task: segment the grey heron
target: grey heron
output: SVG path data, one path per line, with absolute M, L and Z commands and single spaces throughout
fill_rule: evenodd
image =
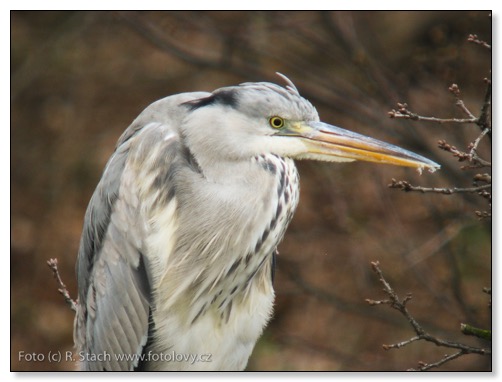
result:
M 436 163 L 401 148 L 321 122 L 313 105 L 301 96 L 293 84 L 285 77 L 286 87 L 270 83 L 245 83 L 208 92 L 183 93 L 164 98 L 148 106 L 122 134 L 91 199 L 86 213 L 77 261 L 78 301 L 74 335 L 78 359 L 83 370 L 241 370 L 245 368 L 254 346 L 271 316 L 274 299 L 272 279 L 276 249 L 293 215 L 299 200 L 299 180 L 294 159 L 342 162 L 359 160 L 432 170 L 439 168 Z

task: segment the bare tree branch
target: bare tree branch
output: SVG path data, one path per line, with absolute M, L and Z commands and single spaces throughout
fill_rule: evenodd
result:
M 458 150 L 456 147 L 449 144 L 444 140 L 439 140 L 438 143 L 438 147 L 443 150 L 452 153 L 454 157 L 458 158 L 459 162 L 462 162 L 470 159 L 470 155 L 468 153 Z
M 477 35 L 475 34 L 469 34 L 467 41 L 470 42 L 480 45 L 486 48 L 491 50 L 491 45 L 484 41 L 479 39 Z
M 481 110 L 479 117 L 476 117 L 467 107 L 461 98 L 461 92 L 458 84 L 453 84 L 447 89 L 453 94 L 456 99 L 456 104 L 468 118 L 447 118 L 427 117 L 419 115 L 410 111 L 406 103 L 398 103 L 398 110 L 394 109 L 388 113 L 391 118 L 399 118 L 419 121 L 439 123 L 466 123 L 475 124 L 481 128 L 481 132 L 475 140 L 468 145 L 467 152 L 458 149 L 444 140 L 438 140 L 438 146 L 439 148 L 450 153 L 457 158 L 459 162 L 468 162 L 468 164 L 460 167 L 463 170 L 468 170 L 486 167 L 491 167 L 491 162 L 480 157 L 478 153 L 478 147 L 485 136 L 491 137 L 491 122 L 490 118 L 491 106 L 491 80 L 484 78 L 487 85 Z M 491 209 L 491 176 L 485 176 L 477 173 L 474 177 L 474 187 L 451 187 L 445 188 L 412 186 L 408 181 L 397 181 L 393 178 L 389 187 L 403 190 L 407 192 L 414 191 L 425 193 L 437 193 L 446 195 L 450 195 L 456 193 L 476 193 L 489 201 Z M 491 211 L 475 211 L 474 213 L 481 219 L 491 217 Z M 484 185 L 477 185 L 477 181 L 482 181 L 488 183 Z
M 432 122 L 441 124 L 448 123 L 477 123 L 478 119 L 474 116 L 467 118 L 441 118 L 425 116 L 420 115 L 412 112 L 408 109 L 408 105 L 405 103 L 397 103 L 398 109 L 392 109 L 388 114 L 390 118 L 411 119 L 409 120 Z
M 477 149 L 482 139 L 484 138 L 488 133 L 489 135 L 491 130 L 489 128 L 485 128 L 476 139 L 476 140 L 469 145 L 470 150 L 469 153 L 469 160 L 474 163 L 478 163 L 483 166 L 487 166 L 485 167 L 491 166 L 491 163 L 479 157 L 477 153 Z
M 453 84 L 447 89 L 455 96 L 456 100 L 456 104 L 469 118 L 470 119 L 475 120 L 476 118 L 472 112 L 468 109 L 464 102 L 460 97 L 461 93 L 459 86 L 457 84 Z
M 393 178 L 388 186 L 389 188 L 393 188 L 400 189 L 406 192 L 414 191 L 419 192 L 426 193 L 428 192 L 450 195 L 454 193 L 478 193 L 481 191 L 491 188 L 491 184 L 484 185 L 475 187 L 463 188 L 459 188 L 455 187 L 451 188 L 437 188 L 435 187 L 431 188 L 411 185 L 408 181 L 398 181 Z
M 432 363 L 427 363 L 420 361 L 419 363 L 419 367 L 420 368 L 416 369 L 411 368 L 406 371 L 425 371 L 435 367 L 438 367 L 442 365 L 467 353 L 462 350 L 458 352 L 450 355 L 446 355 L 440 360 L 436 362 Z
M 77 312 L 78 302 L 72 299 L 67 289 L 60 276 L 58 269 L 58 260 L 55 258 L 47 261 L 47 264 L 52 271 L 55 278 L 59 286 L 58 290 L 64 298 L 67 304 L 68 304 L 72 311 Z
M 378 261 L 371 262 L 372 268 L 379 278 L 379 280 L 384 287 L 384 292 L 388 295 L 389 299 L 383 300 L 379 300 L 365 299 L 371 305 L 376 305 L 385 304 L 398 311 L 407 319 L 414 331 L 416 336 L 404 341 L 397 343 L 383 346 L 384 350 L 397 349 L 417 341 L 421 340 L 433 343 L 438 346 L 448 348 L 461 350 L 458 352 L 447 356 L 436 363 L 428 364 L 421 362 L 418 370 L 426 370 L 433 367 L 437 367 L 464 354 L 469 354 L 490 355 L 492 350 L 488 349 L 472 347 L 461 343 L 440 339 L 427 332 L 413 316 L 409 312 L 406 306 L 411 299 L 411 294 L 407 294 L 405 298 L 401 299 L 399 297 L 384 277 Z

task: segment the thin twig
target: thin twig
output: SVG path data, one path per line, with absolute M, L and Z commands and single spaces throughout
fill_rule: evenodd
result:
M 416 333 L 419 337 L 423 336 L 425 332 L 418 323 L 409 313 L 406 307 L 407 302 L 411 301 L 411 296 L 409 293 L 403 301 L 401 301 L 398 296 L 390 285 L 384 277 L 382 272 L 379 266 L 379 261 L 370 262 L 374 271 L 379 277 L 379 281 L 383 284 L 384 288 L 384 292 L 390 297 L 390 301 L 389 305 L 393 308 L 401 312 L 407 319 L 413 327 Z
M 428 193 L 428 192 L 441 194 L 450 195 L 454 193 L 477 193 L 484 190 L 491 188 L 491 184 L 483 185 L 474 187 L 464 188 L 452 187 L 454 188 L 437 188 L 435 187 L 431 188 L 411 185 L 408 181 L 398 181 L 393 178 L 388 186 L 389 188 L 393 188 L 400 189 L 406 192 L 415 191 L 415 192 Z
M 432 122 L 441 124 L 448 123 L 477 123 L 478 119 L 476 118 L 442 118 L 422 116 L 407 110 L 406 111 L 393 109 L 387 114 L 392 118 L 410 119 L 411 120 Z
M 438 367 L 444 364 L 465 354 L 467 353 L 462 350 L 458 352 L 450 355 L 446 355 L 440 360 L 436 362 L 432 363 L 419 362 L 419 368 L 417 369 L 413 369 L 413 368 L 406 370 L 409 371 L 425 371 L 435 367 Z
M 474 121 L 476 120 L 476 118 L 472 113 L 466 106 L 463 100 L 459 99 L 457 99 L 456 104 L 463 112 L 467 114 L 469 120 Z
M 448 152 L 452 153 L 454 157 L 458 158 L 458 162 L 469 161 L 472 165 L 462 166 L 461 169 L 464 170 L 485 167 L 491 167 L 491 163 L 478 156 L 476 150 L 479 143 L 484 136 L 489 133 L 490 129 L 486 129 L 482 131 L 482 132 L 474 142 L 470 143 L 468 147 L 469 151 L 468 153 L 463 151 L 458 150 L 455 146 L 451 145 L 444 140 L 438 140 L 438 146 L 439 148 Z
M 425 370 L 432 367 L 437 367 L 450 360 L 458 357 L 462 354 L 472 354 L 488 355 L 492 353 L 490 349 L 472 347 L 467 345 L 456 342 L 444 340 L 436 337 L 428 333 L 409 312 L 406 305 L 411 299 L 411 294 L 408 294 L 402 301 L 384 277 L 377 260 L 371 263 L 373 271 L 377 274 L 381 283 L 384 287 L 384 291 L 388 296 L 389 300 L 375 300 L 367 299 L 366 301 L 372 305 L 386 304 L 398 311 L 405 317 L 412 327 L 416 335 L 408 340 L 389 345 L 382 345 L 385 350 L 400 348 L 414 342 L 421 340 L 433 343 L 438 346 L 461 350 L 453 355 L 447 356 L 443 359 L 433 364 L 425 364 L 418 370 Z
M 470 151 L 471 157 L 473 152 L 476 152 L 477 148 L 479 145 L 479 144 L 485 135 L 489 133 L 490 129 L 489 128 L 485 128 L 472 144 Z
M 456 104 L 471 120 L 475 120 L 476 118 L 472 112 L 468 109 L 464 102 L 460 97 L 461 93 L 460 89 L 458 85 L 454 83 L 447 89 L 455 96 L 456 100 Z
M 439 148 L 448 152 L 452 153 L 454 157 L 458 158 L 459 162 L 462 162 L 470 159 L 470 157 L 468 153 L 459 150 L 454 146 L 451 145 L 444 140 L 439 140 L 438 142 L 438 146 Z
M 481 158 L 477 153 L 477 149 L 479 144 L 483 138 L 484 137 L 491 132 L 491 129 L 487 128 L 485 128 L 476 139 L 476 140 L 469 145 L 470 150 L 469 153 L 469 161 L 475 163 L 476 163 L 484 167 L 490 167 L 491 163 Z
M 491 45 L 484 41 L 479 39 L 477 35 L 475 34 L 469 34 L 467 41 L 470 42 L 480 45 L 486 48 L 491 50 Z
M 478 119 L 466 108 L 464 109 L 469 116 L 469 118 L 444 118 L 430 117 L 424 116 L 411 112 L 408 108 L 408 103 L 397 103 L 398 109 L 392 109 L 388 114 L 390 118 L 395 118 L 408 119 L 416 121 L 420 121 L 433 122 L 442 124 L 447 123 L 477 123 Z M 450 87 L 450 91 L 456 94 L 461 94 L 455 90 L 459 88 L 454 88 Z M 455 84 L 451 85 L 454 86 Z
M 479 156 L 477 151 L 479 143 L 483 138 L 485 136 L 490 133 L 491 129 L 485 128 L 479 135 L 474 142 L 472 142 L 469 146 L 470 150 L 469 151 L 469 162 L 475 163 L 474 164 L 478 167 L 491 167 L 492 164 Z
M 77 310 L 78 303 L 70 297 L 70 295 L 67 289 L 60 276 L 58 269 L 58 260 L 55 258 L 47 261 L 47 264 L 52 271 L 55 278 L 60 288 L 58 290 L 64 298 L 66 302 L 75 313 Z
M 422 339 L 421 338 L 420 336 L 416 336 L 409 339 L 398 343 L 392 344 L 383 344 L 382 347 L 385 351 L 386 350 L 397 348 L 398 349 L 407 345 L 411 343 Z

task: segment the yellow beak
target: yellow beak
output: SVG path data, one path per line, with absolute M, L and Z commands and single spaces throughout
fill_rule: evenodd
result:
M 307 148 L 307 152 L 298 159 L 307 158 L 331 161 L 349 161 L 358 160 L 412 167 L 421 170 L 425 168 L 432 172 L 440 168 L 440 165 L 426 158 L 396 146 L 356 133 L 334 126 L 321 122 L 292 122 L 277 133 L 277 135 L 297 137 L 300 138 Z

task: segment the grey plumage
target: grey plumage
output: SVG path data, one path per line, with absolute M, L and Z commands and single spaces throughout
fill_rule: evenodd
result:
M 120 138 L 87 209 L 77 263 L 79 307 L 75 321 L 75 341 L 82 368 L 86 370 L 169 370 L 244 369 L 256 341 L 271 316 L 274 293 L 272 279 L 275 251 L 295 211 L 299 198 L 299 181 L 293 158 L 342 161 L 359 159 L 432 169 L 438 167 L 433 162 L 396 147 L 320 123 L 315 108 L 299 95 L 293 84 L 289 82 L 286 88 L 267 83 L 250 83 L 219 89 L 211 93 L 187 93 L 171 96 L 154 103 L 144 110 Z M 172 360 L 175 354 L 180 355 L 180 360 Z

